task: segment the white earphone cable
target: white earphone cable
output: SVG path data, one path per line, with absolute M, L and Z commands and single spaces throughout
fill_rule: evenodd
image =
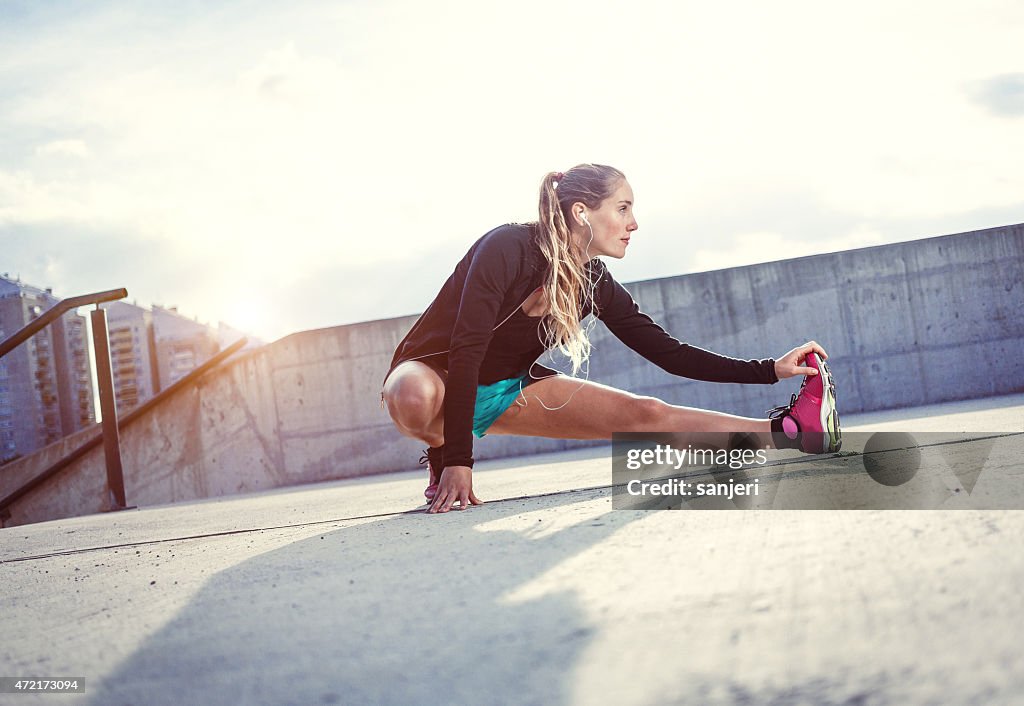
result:
M 538 395 L 534 395 L 536 400 L 545 410 L 552 411 L 560 410 L 568 404 L 579 390 L 583 388 L 589 380 L 590 358 L 589 354 L 584 362 L 585 369 L 583 379 L 579 386 L 571 393 L 566 401 L 557 407 L 548 407 Z M 597 281 L 588 271 L 590 282 L 589 299 L 592 310 L 588 316 L 590 320 L 584 327 L 584 333 L 589 342 L 590 333 L 596 326 L 597 318 L 593 313 Z M 523 388 L 523 382 L 521 379 L 519 384 L 520 392 L 519 397 L 523 399 L 521 403 L 518 397 L 515 402 L 520 407 L 528 407 L 528 401 Z M 583 218 L 590 231 L 590 239 L 585 248 L 588 263 L 595 259 L 589 257 L 589 248 L 593 241 L 594 237 L 593 229 L 588 220 Z M 528 376 L 535 381 L 543 379 L 534 376 L 532 372 L 533 363 L 527 371 Z M 552 349 L 545 351 L 550 355 Z M 538 337 L 541 335 L 538 329 Z

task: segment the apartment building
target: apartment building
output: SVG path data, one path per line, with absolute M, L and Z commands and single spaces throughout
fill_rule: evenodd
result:
M 94 423 L 95 414 L 85 318 L 70 311 L 0 359 L 0 462 L 31 452 Z M 0 340 L 9 337 L 40 316 L 59 301 L 49 289 L 41 289 L 4 275 L 0 279 Z
M 122 301 L 101 304 L 107 313 L 107 323 L 116 405 L 119 413 L 128 412 L 155 395 L 160 389 L 155 348 L 152 312 L 142 307 Z

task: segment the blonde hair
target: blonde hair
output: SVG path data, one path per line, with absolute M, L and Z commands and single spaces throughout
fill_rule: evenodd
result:
M 574 203 L 582 203 L 595 210 L 613 193 L 625 175 L 613 167 L 597 164 L 580 164 L 564 173 L 550 172 L 543 179 L 540 191 L 537 242 L 547 262 L 542 290 L 549 309 L 542 322 L 542 342 L 549 348 L 556 347 L 571 360 L 574 376 L 590 356 L 591 346 L 586 330 L 582 325 L 583 309 L 589 301 L 596 317 L 598 312 L 594 294 L 596 279 L 588 278 L 586 264 L 592 259 L 586 247 L 574 242 L 569 227 L 571 208 Z

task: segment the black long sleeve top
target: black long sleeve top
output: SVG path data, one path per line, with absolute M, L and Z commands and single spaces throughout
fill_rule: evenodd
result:
M 508 356 L 486 356 L 496 328 L 504 324 L 541 284 L 547 263 L 535 241 L 537 224 L 508 224 L 491 230 L 472 245 L 433 301 L 396 348 L 388 374 L 399 364 L 410 360 L 423 360 L 448 371 L 444 403 L 444 466 L 473 466 L 472 426 L 478 386 L 524 373 L 522 369 L 506 371 Z M 773 359 L 743 360 L 721 355 L 677 340 L 641 311 L 627 290 L 611 276 L 603 262 L 595 259 L 588 263 L 588 274 L 596 280 L 595 295 L 598 318 L 627 346 L 671 374 L 703 381 L 770 384 L 777 382 Z M 535 345 L 537 340 L 523 340 L 524 349 Z M 584 316 L 592 311 L 590 306 L 584 307 Z

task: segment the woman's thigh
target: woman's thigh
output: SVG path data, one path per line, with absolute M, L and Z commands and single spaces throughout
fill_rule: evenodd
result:
M 609 439 L 613 432 L 633 430 L 639 420 L 646 426 L 653 422 L 661 407 L 668 408 L 667 404 L 653 398 L 640 396 L 601 384 L 560 375 L 543 379 L 523 389 L 523 393 L 510 408 L 503 413 L 488 430 L 487 434 L 521 435 L 568 439 Z

